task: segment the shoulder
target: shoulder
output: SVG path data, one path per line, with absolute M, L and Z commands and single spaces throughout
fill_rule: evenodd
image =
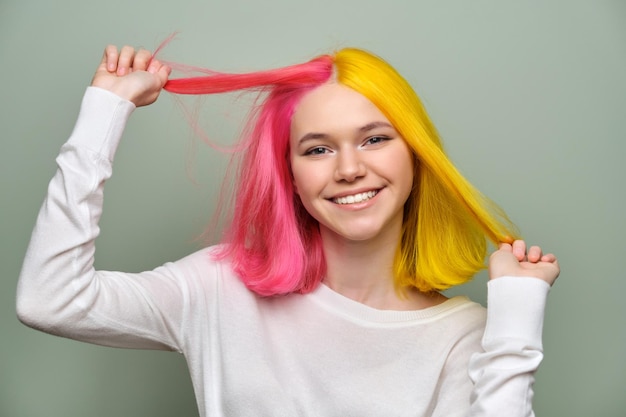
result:
M 175 269 L 178 275 L 203 281 L 230 280 L 238 280 L 234 272 L 228 259 L 221 259 L 216 256 L 222 249 L 221 245 L 215 245 L 202 248 L 176 261 L 166 263 L 163 267 Z
M 223 269 L 225 268 L 230 269 L 230 262 L 227 260 L 218 259 L 216 255 L 222 249 L 222 245 L 206 246 L 194 252 L 193 252 L 174 262 L 171 264 L 186 268 L 191 268 L 200 271 Z
M 487 309 L 479 303 L 475 302 L 464 296 L 457 296 L 450 299 L 445 303 L 451 305 L 446 315 L 444 313 L 438 323 L 438 330 L 447 337 L 446 342 L 446 347 L 444 350 L 448 352 L 448 362 L 455 364 L 461 363 L 466 366 L 469 356 L 474 353 L 482 350 L 482 339 L 486 328 L 487 318 Z
M 162 267 L 174 270 L 174 274 L 184 280 L 189 289 L 192 297 L 200 296 L 213 298 L 217 297 L 240 298 L 255 298 L 254 293 L 247 289 L 240 278 L 234 271 L 231 263 L 229 259 L 217 256 L 223 249 L 223 245 L 207 246 L 176 261 L 167 263 Z
M 463 351 L 470 352 L 479 350 L 484 331 L 486 327 L 487 315 L 487 309 L 480 304 L 471 300 L 465 296 L 456 296 L 449 299 L 435 307 L 431 308 L 433 338 L 439 339 L 441 350 L 448 352 L 460 349 Z
M 484 327 L 487 315 L 487 309 L 479 303 L 473 301 L 465 296 L 455 296 L 440 305 L 441 312 L 439 314 L 441 324 L 462 328 L 473 327 Z

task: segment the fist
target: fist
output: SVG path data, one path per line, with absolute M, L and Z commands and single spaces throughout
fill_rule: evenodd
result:
M 504 243 L 500 244 L 499 249 L 492 253 L 489 260 L 489 278 L 494 279 L 504 276 L 532 277 L 541 279 L 552 285 L 559 275 L 560 270 L 556 256 L 552 254 L 543 254 L 542 249 L 538 246 L 532 246 L 528 249 L 524 240 L 516 240 L 512 244 Z
M 101 62 L 93 78 L 91 85 L 97 87 L 102 88 L 134 103 L 137 107 L 151 104 L 157 99 L 171 72 L 170 68 L 156 60 L 149 51 L 141 49 L 137 51 L 132 47 L 124 46 L 119 52 L 117 46 L 109 45 L 105 49 Z

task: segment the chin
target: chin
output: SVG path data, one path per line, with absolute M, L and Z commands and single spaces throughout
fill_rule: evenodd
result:
M 328 230 L 333 234 L 347 241 L 354 242 L 362 242 L 371 241 L 382 236 L 383 234 L 381 229 L 368 229 L 359 228 L 357 229 L 348 230 L 344 229 L 338 230 L 334 229 Z

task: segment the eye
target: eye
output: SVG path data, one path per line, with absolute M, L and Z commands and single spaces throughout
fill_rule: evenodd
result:
M 372 136 L 365 141 L 365 145 L 373 145 L 381 143 L 385 141 L 390 140 L 390 138 L 386 136 Z
M 315 148 L 311 148 L 306 151 L 305 151 L 304 155 L 322 155 L 328 152 L 328 151 L 329 150 L 324 147 L 313 147 Z

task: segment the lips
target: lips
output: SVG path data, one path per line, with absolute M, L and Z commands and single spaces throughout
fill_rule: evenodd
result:
M 342 205 L 360 203 L 364 202 L 369 200 L 378 194 L 379 190 L 369 190 L 371 191 L 364 192 L 333 198 L 332 201 L 337 204 Z

